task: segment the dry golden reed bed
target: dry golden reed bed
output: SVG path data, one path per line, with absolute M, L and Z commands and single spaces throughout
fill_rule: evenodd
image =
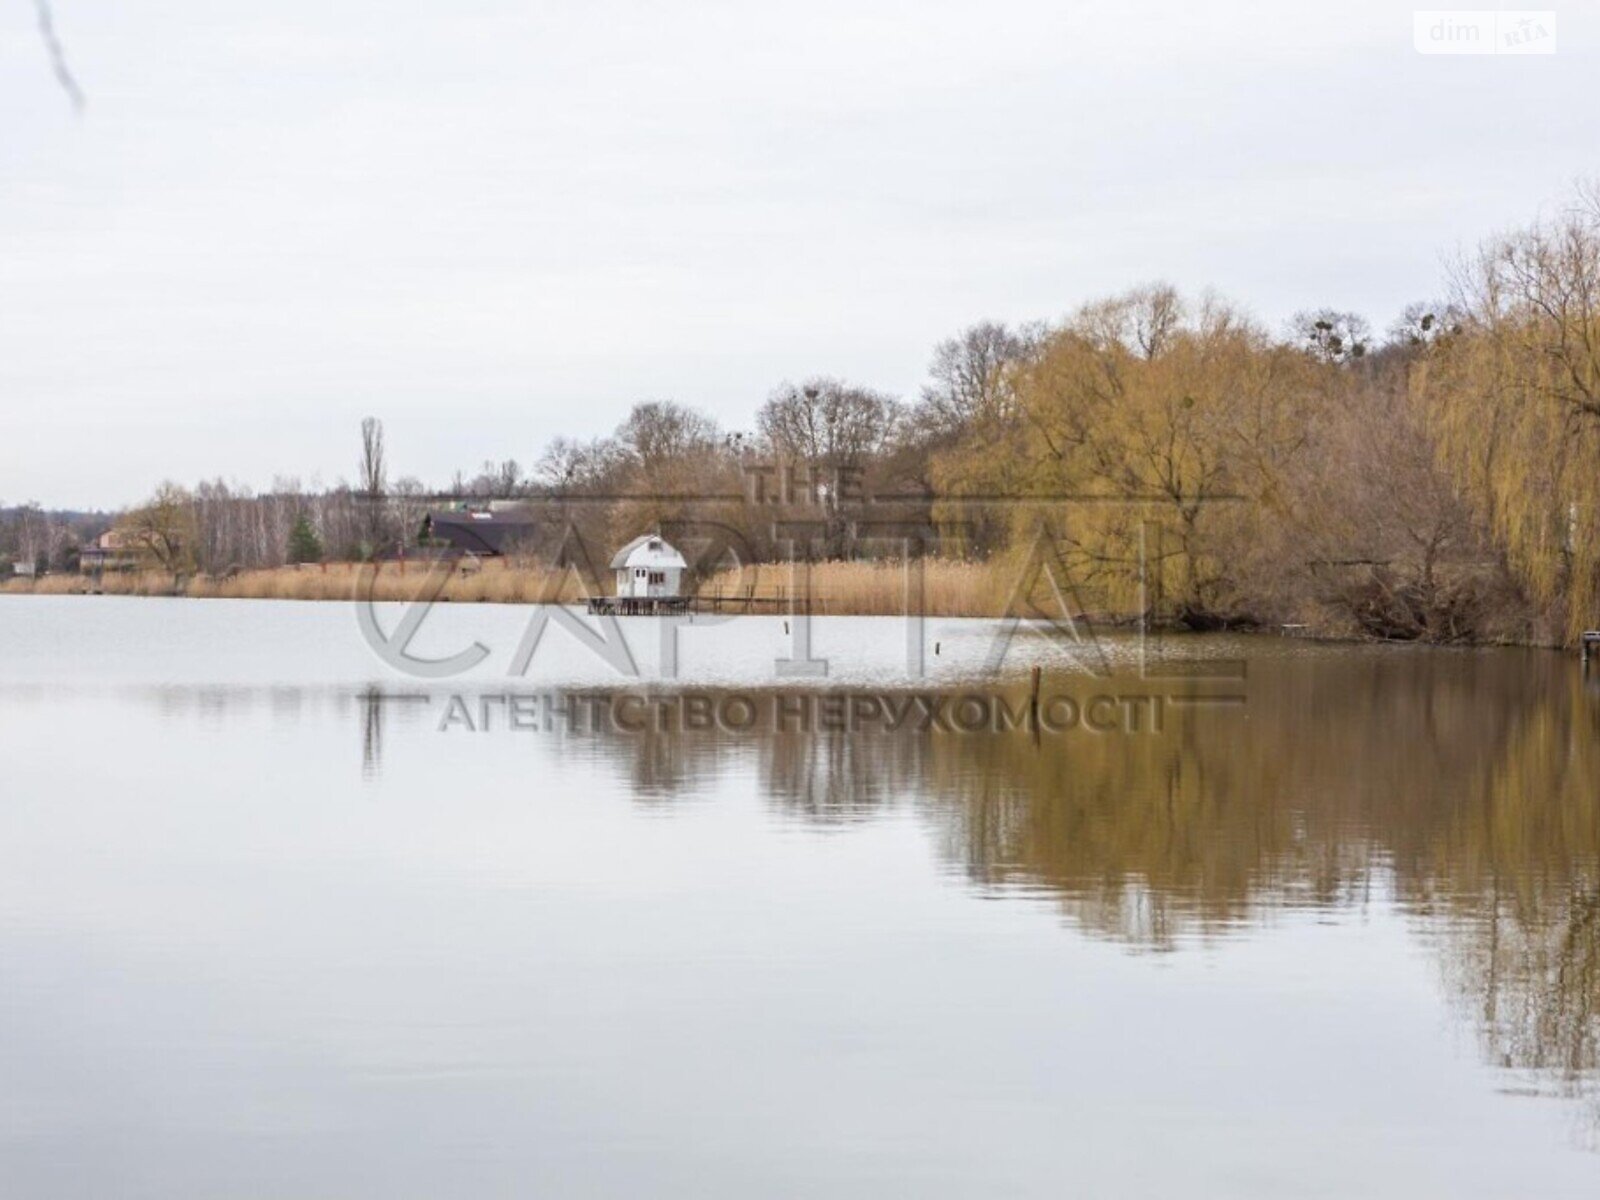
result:
M 921 604 L 915 599 L 917 567 L 896 562 L 830 561 L 812 565 L 807 573 L 788 564 L 764 564 L 718 574 L 700 583 L 698 595 L 736 598 L 744 595 L 789 597 L 798 590 L 809 590 L 814 611 L 844 615 L 897 615 L 911 610 L 937 616 L 988 616 L 1001 614 L 1007 598 L 991 566 L 930 558 L 921 564 Z
M 440 600 L 469 603 L 581 603 L 586 595 L 575 572 L 493 559 L 472 570 L 453 569 L 446 579 L 422 563 L 369 565 L 341 563 L 242 571 L 227 577 L 193 576 L 176 591 L 171 575 L 160 572 L 107 573 L 97 588 L 103 594 L 219 598 L 348 601 L 358 596 L 397 601 L 414 600 L 424 588 L 438 586 Z M 813 611 L 839 615 L 893 615 L 907 611 L 907 568 L 902 563 L 833 561 L 813 565 L 808 572 Z M 922 565 L 921 613 L 937 616 L 988 616 L 1001 614 L 1007 598 L 992 567 L 931 558 Z M 697 591 L 701 596 L 788 598 L 796 592 L 796 578 L 788 564 L 768 564 L 724 572 L 703 581 Z M 45 595 L 87 594 L 97 587 L 86 576 L 52 575 L 36 580 L 13 579 L 0 586 L 0 593 Z

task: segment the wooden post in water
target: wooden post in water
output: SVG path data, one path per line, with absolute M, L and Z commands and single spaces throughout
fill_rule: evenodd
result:
M 1039 708 L 1042 673 L 1042 668 L 1036 665 L 1032 668 L 1031 673 L 1029 704 L 1029 721 L 1031 730 L 1037 735 L 1040 731 Z
M 1593 657 L 1600 652 L 1600 631 L 1586 631 L 1581 638 L 1581 659 L 1583 667 L 1587 670 Z

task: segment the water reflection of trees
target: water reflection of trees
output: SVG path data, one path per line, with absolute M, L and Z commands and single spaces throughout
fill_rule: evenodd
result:
M 889 734 L 880 729 L 850 733 L 777 729 L 775 721 L 764 719 L 755 730 L 740 733 L 683 731 L 675 722 L 640 721 L 641 728 L 624 730 L 606 721 L 581 721 L 576 741 L 609 757 L 626 775 L 629 792 L 643 803 L 660 804 L 704 785 L 708 781 L 738 771 L 752 772 L 769 804 L 787 815 L 818 825 L 846 824 L 867 819 L 897 799 L 917 798 L 928 779 L 928 762 L 934 750 L 929 738 Z M 595 693 L 587 698 L 616 700 L 621 694 Z M 762 703 L 763 718 L 770 718 L 770 705 Z M 731 693 L 700 692 L 717 698 Z
M 1600 764 L 1600 700 L 1569 681 L 1546 701 L 1518 714 L 1491 769 L 1471 785 L 1464 802 L 1434 840 L 1426 870 L 1416 870 L 1407 892 L 1434 919 L 1446 952 L 1443 962 L 1454 993 L 1475 1021 L 1491 1058 L 1504 1066 L 1535 1073 L 1572 1091 L 1589 1088 L 1600 1062 Z
M 866 818 L 892 804 L 914 805 L 929 820 L 949 860 L 982 889 L 1046 892 L 1084 930 L 1146 949 L 1165 949 L 1269 920 L 1286 909 L 1359 907 L 1374 893 L 1392 897 L 1438 947 L 1451 993 L 1480 1031 L 1490 1060 L 1580 1089 L 1600 1066 L 1600 699 L 1585 689 L 1571 662 L 1553 655 L 1346 651 L 1252 662 L 1245 710 L 1195 710 L 1157 734 L 993 734 L 765 731 L 759 734 L 595 735 L 608 753 L 646 775 L 662 794 L 752 761 L 770 802 L 788 815 L 829 825 Z M 662 741 L 673 744 L 673 773 L 661 771 Z

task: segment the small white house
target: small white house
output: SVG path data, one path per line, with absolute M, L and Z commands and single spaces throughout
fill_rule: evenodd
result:
M 616 573 L 616 596 L 623 598 L 643 598 L 676 597 L 680 595 L 682 576 L 687 566 L 686 561 L 678 551 L 657 534 L 647 534 L 634 539 L 620 549 L 611 561 L 611 567 Z

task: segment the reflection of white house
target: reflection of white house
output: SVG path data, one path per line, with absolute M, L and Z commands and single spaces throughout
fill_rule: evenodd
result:
M 620 549 L 611 561 L 611 567 L 616 573 L 616 596 L 623 598 L 677 597 L 680 593 L 681 581 L 687 563 L 679 552 L 658 535 L 647 535 L 635 539 Z

